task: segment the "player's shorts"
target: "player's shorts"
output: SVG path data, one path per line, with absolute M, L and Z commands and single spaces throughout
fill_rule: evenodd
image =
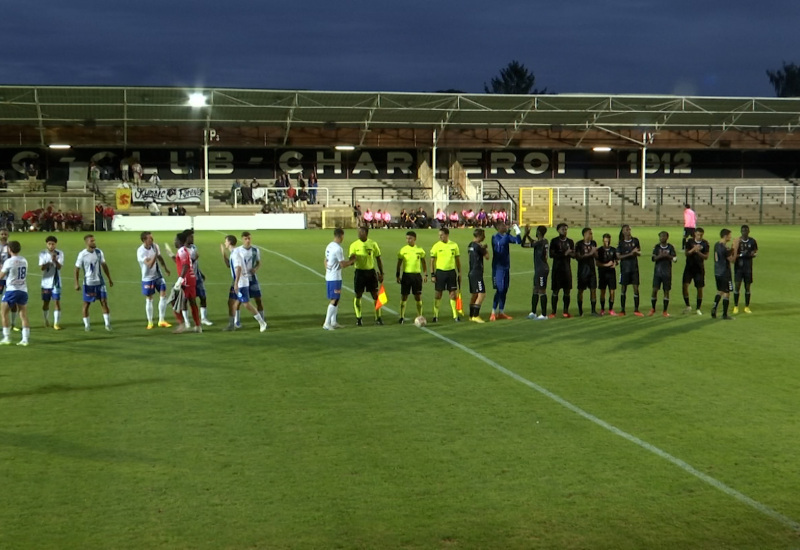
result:
M 510 284 L 510 274 L 509 270 L 505 269 L 496 269 L 493 274 L 492 278 L 493 288 L 501 293 L 508 291 Z
M 435 282 L 435 289 L 437 292 L 448 291 L 454 291 L 458 290 L 458 278 L 456 270 L 449 270 L 445 271 L 437 269 L 435 272 L 436 281 Z
M 0 280 L 0 294 L 4 292 L 6 284 L 6 283 L 5 279 L 1 279 L 3 280 Z
M 570 291 L 572 288 L 572 276 L 571 272 L 552 271 L 552 279 L 551 288 L 553 292 L 558 292 L 559 290 Z
M 671 275 L 669 276 L 664 275 L 654 274 L 653 281 L 653 289 L 663 288 L 664 291 L 667 292 L 671 290 L 671 285 L 672 279 Z
M 196 288 L 196 280 L 194 281 L 188 281 L 181 287 L 184 294 L 184 296 L 187 300 L 192 299 L 196 299 L 197 295 Z
M 341 297 L 342 280 L 336 280 L 332 281 L 326 281 L 327 291 L 327 298 L 330 300 L 339 300 Z
M 48 302 L 52 300 L 59 301 L 61 297 L 61 287 L 55 287 L 51 289 L 43 288 L 41 290 L 41 297 L 43 302 Z
M 593 269 L 590 273 L 586 274 L 579 274 L 577 287 L 578 291 L 582 291 L 587 289 L 593 290 L 597 288 L 597 278 L 596 274 Z
M 261 298 L 262 294 L 261 292 L 260 285 L 257 280 L 250 279 L 249 287 L 248 288 L 249 294 L 251 298 Z
M 729 274 L 721 276 L 715 276 L 716 285 L 719 292 L 723 292 L 728 293 L 733 291 L 733 283 Z
M 742 281 L 746 284 L 751 284 L 753 281 L 753 273 L 751 268 L 740 268 L 733 271 L 735 271 L 734 275 L 735 281 L 739 285 Z
M 360 294 L 364 292 L 377 293 L 379 288 L 379 284 L 376 271 L 374 270 L 364 270 L 356 269 L 354 276 L 354 290 L 356 294 Z
M 105 285 L 83 285 L 83 301 L 86 302 L 91 303 L 99 300 L 103 301 L 107 299 L 107 291 Z
M 640 284 L 639 277 L 639 271 L 622 271 L 621 269 L 620 273 L 619 284 L 622 286 L 632 285 L 637 286 Z
M 197 297 L 204 298 L 206 297 L 206 292 L 202 276 L 197 276 L 195 288 Z
M 401 296 L 408 296 L 409 294 L 418 295 L 422 293 L 423 285 L 422 275 L 419 273 L 403 273 L 401 277 Z
M 689 269 L 685 269 L 683 273 L 682 281 L 684 285 L 689 284 L 693 282 L 696 288 L 704 288 L 704 271 Z
M 615 269 L 610 268 L 598 270 L 598 288 L 601 290 L 615 290 L 617 286 L 616 276 Z
M 11 306 L 17 305 L 20 306 L 25 306 L 28 301 L 28 293 L 24 291 L 13 291 L 9 290 L 3 294 L 2 302 L 7 303 Z
M 147 296 L 151 296 L 158 292 L 165 292 L 167 288 L 164 278 L 160 278 L 149 281 L 141 281 L 141 289 L 142 295 Z
M 485 293 L 486 290 L 482 274 L 468 274 L 469 284 L 469 290 L 471 294 L 478 294 Z
M 249 287 L 245 286 L 238 288 L 238 293 L 234 292 L 234 288 L 230 286 L 229 295 L 230 300 L 236 300 L 241 303 L 248 303 L 250 298 Z
M 534 272 L 534 287 L 542 290 L 546 290 L 547 283 L 549 274 L 549 270 L 539 272 Z

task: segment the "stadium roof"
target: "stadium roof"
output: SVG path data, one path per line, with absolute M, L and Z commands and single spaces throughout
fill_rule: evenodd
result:
M 76 146 L 196 146 L 202 142 L 203 128 L 213 127 L 225 133 L 225 145 L 271 147 L 349 144 L 368 147 L 429 147 L 436 141 L 440 147 L 479 148 L 530 147 L 589 147 L 601 145 L 636 148 L 652 134 L 655 146 L 687 148 L 723 147 L 800 149 L 800 137 L 794 135 L 800 124 L 800 98 L 746 98 L 610 95 L 514 95 L 429 93 L 302 91 L 205 88 L 0 86 L 0 146 L 45 146 L 60 141 Z M 195 93 L 206 105 L 191 107 L 188 98 Z

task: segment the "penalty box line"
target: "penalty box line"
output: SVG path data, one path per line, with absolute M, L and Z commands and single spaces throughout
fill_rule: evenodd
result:
M 509 377 L 525 385 L 594 424 L 642 448 L 671 463 L 687 473 L 757 511 L 796 531 L 800 531 L 800 523 L 712 477 L 698 470 L 686 462 L 647 442 L 603 420 L 541 386 L 506 368 L 495 361 L 456 341 L 426 327 L 420 327 L 423 331 L 451 345 Z M 324 279 L 324 275 L 286 255 L 259 246 L 264 251 L 277 256 Z M 384 306 L 388 312 L 397 315 L 397 312 Z M 354 292 L 351 288 L 343 286 L 348 292 Z

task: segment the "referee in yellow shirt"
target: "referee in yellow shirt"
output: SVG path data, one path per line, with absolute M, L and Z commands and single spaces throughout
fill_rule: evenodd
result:
M 379 284 L 383 282 L 384 272 L 380 249 L 376 242 L 368 238 L 369 228 L 362 226 L 358 232 L 358 240 L 352 243 L 349 248 L 349 258 L 354 264 L 355 269 L 354 284 L 355 297 L 354 304 L 357 326 L 362 326 L 362 295 L 365 290 L 369 292 L 376 302 L 378 297 Z M 381 309 L 375 309 L 376 325 L 384 325 L 381 315 Z M 376 263 L 378 268 L 376 273 Z
M 400 324 L 405 322 L 404 316 L 409 294 L 413 293 L 416 301 L 417 317 L 422 316 L 422 292 L 423 278 L 427 283 L 427 267 L 425 259 L 426 253 L 423 248 L 416 245 L 417 234 L 413 231 L 407 231 L 406 236 L 407 245 L 401 248 L 398 254 L 396 273 L 397 283 L 401 285 Z
M 460 253 L 457 243 L 449 241 L 449 228 L 441 228 L 439 232 L 439 241 L 433 245 L 430 253 L 431 257 L 431 264 L 432 280 L 435 284 L 435 297 L 432 322 L 437 322 L 442 294 L 445 289 L 449 292 L 451 306 L 453 317 L 456 322 L 460 321 L 456 304 L 456 298 L 460 283 L 461 276 Z

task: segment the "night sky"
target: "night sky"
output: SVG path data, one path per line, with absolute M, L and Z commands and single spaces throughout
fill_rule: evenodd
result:
M 241 88 L 394 91 L 431 91 L 454 89 L 476 94 L 513 58 L 536 74 L 536 87 L 555 93 L 661 94 L 717 96 L 775 96 L 765 70 L 780 68 L 783 61 L 800 63 L 800 4 L 797 0 L 747 1 L 582 0 L 542 3 L 530 1 L 478 2 L 474 1 L 337 2 L 325 1 L 152 1 L 41 0 L 36 2 L 6 2 L 0 20 L 3 51 L 0 57 L 0 84 L 203 86 Z

